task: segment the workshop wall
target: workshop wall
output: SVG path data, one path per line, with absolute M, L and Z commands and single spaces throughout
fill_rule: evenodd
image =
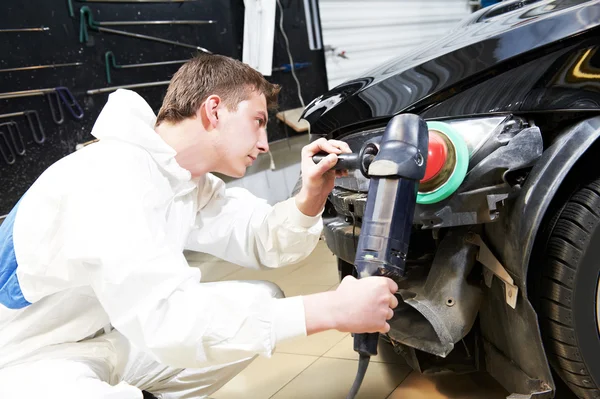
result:
M 195 25 L 151 25 L 107 26 L 112 29 L 143 34 L 202 47 L 214 53 L 241 59 L 243 36 L 244 7 L 243 0 L 217 1 L 201 0 L 172 3 L 118 3 L 72 0 L 72 16 L 66 0 L 2 0 L 0 17 L 0 70 L 29 66 L 69 63 L 82 63 L 78 66 L 22 71 L 0 72 L 0 115 L 26 111 L 36 111 L 43 133 L 35 122 L 33 133 L 26 116 L 0 117 L 0 216 L 7 214 L 28 188 L 47 167 L 75 150 L 77 145 L 93 139 L 90 132 L 94 122 L 107 100 L 109 93 L 90 95 L 86 91 L 112 86 L 167 81 L 181 64 L 110 70 L 111 82 L 106 81 L 105 53 L 111 50 L 118 65 L 156 62 L 188 59 L 196 53 L 194 49 L 87 29 L 88 41 L 80 42 L 80 10 L 84 5 L 89 8 L 95 21 L 214 20 L 215 24 Z M 285 28 L 295 62 L 311 63 L 308 67 L 297 71 L 305 103 L 327 90 L 327 82 L 323 50 L 309 50 L 303 3 L 283 0 L 282 4 Z M 69 89 L 84 115 L 78 119 L 78 108 L 74 107 L 75 115 L 69 113 L 68 98 L 61 106 L 64 117 L 60 118 L 56 92 L 40 96 L 2 99 L 2 93 L 61 87 Z M 280 110 L 301 107 L 296 84 L 289 72 L 282 71 L 274 73 L 268 80 L 281 85 Z M 274 143 L 298 134 L 271 115 L 268 126 L 269 142 Z M 279 27 L 279 9 L 275 37 L 273 67 L 290 63 Z M 167 85 L 135 89 L 158 112 Z M 17 32 L 2 32 L 3 29 L 48 27 L 43 31 Z M 10 133 L 6 121 L 17 125 L 21 134 Z M 21 150 L 20 136 L 23 140 L 25 154 L 12 154 Z

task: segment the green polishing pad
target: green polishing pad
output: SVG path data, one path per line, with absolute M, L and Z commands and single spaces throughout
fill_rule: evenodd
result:
M 438 131 L 446 136 L 452 143 L 454 147 L 456 159 L 456 164 L 447 181 L 433 191 L 425 193 L 417 192 L 417 204 L 431 204 L 439 202 L 447 198 L 455 192 L 462 183 L 466 175 L 469 162 L 469 154 L 467 146 L 461 135 L 452 127 L 448 123 L 435 122 L 427 122 L 428 129 Z

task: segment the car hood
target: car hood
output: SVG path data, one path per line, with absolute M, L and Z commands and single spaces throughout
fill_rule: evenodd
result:
M 444 37 L 429 43 L 411 52 L 391 60 L 353 80 L 344 83 L 313 100 L 305 109 L 302 117 L 310 123 L 312 134 L 329 134 L 355 130 L 365 123 L 371 125 L 377 120 L 386 121 L 395 114 L 402 112 L 418 113 L 435 104 L 486 79 L 519 65 L 571 40 L 576 40 L 577 35 L 600 25 L 600 1 L 580 0 L 523 0 L 503 2 L 474 13 L 460 23 Z

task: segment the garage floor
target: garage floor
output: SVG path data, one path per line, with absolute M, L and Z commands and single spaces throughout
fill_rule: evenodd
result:
M 287 342 L 279 346 L 271 359 L 259 358 L 211 397 L 215 399 L 244 398 L 260 399 L 319 398 L 344 398 L 352 384 L 357 368 L 357 355 L 352 349 L 352 340 L 349 334 L 330 331 Z M 461 375 L 445 374 L 425 377 L 412 372 L 400 356 L 393 353 L 391 346 L 383 344 L 377 357 L 372 359 L 358 398 L 379 399 L 473 399 L 478 398 L 501 399 L 506 397 L 506 393 L 488 375 Z M 202 254 L 186 254 L 191 266 L 201 267 L 204 281 L 258 279 L 276 282 L 288 296 L 302 295 L 334 289 L 339 282 L 335 258 L 322 240 L 311 256 L 300 264 L 280 269 L 265 271 L 248 270 Z

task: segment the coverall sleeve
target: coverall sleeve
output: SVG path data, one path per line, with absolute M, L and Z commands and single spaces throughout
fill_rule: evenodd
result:
M 199 209 L 194 228 L 189 237 L 187 249 L 207 253 L 241 266 L 256 268 L 266 267 L 273 268 L 294 264 L 306 258 L 316 248 L 323 226 L 321 215 L 311 217 L 304 214 L 297 208 L 294 197 L 272 206 L 251 194 L 248 190 L 240 188 L 226 188 L 223 181 L 209 174 L 203 184 L 199 185 Z
M 157 191 L 152 181 L 141 184 L 124 171 L 90 178 L 92 182 L 82 182 L 77 190 L 63 201 L 66 212 L 63 222 L 69 238 L 64 244 L 70 260 L 64 272 L 65 276 L 71 273 L 84 274 L 110 320 L 111 324 L 136 346 L 151 354 L 161 363 L 178 368 L 196 368 L 212 364 L 231 362 L 256 355 L 270 356 L 278 341 L 286 338 L 306 335 L 302 297 L 274 299 L 261 287 L 249 285 L 234 290 L 226 283 L 201 283 L 199 270 L 188 265 L 180 247 L 175 246 L 167 235 L 165 216 L 157 204 L 165 200 Z

